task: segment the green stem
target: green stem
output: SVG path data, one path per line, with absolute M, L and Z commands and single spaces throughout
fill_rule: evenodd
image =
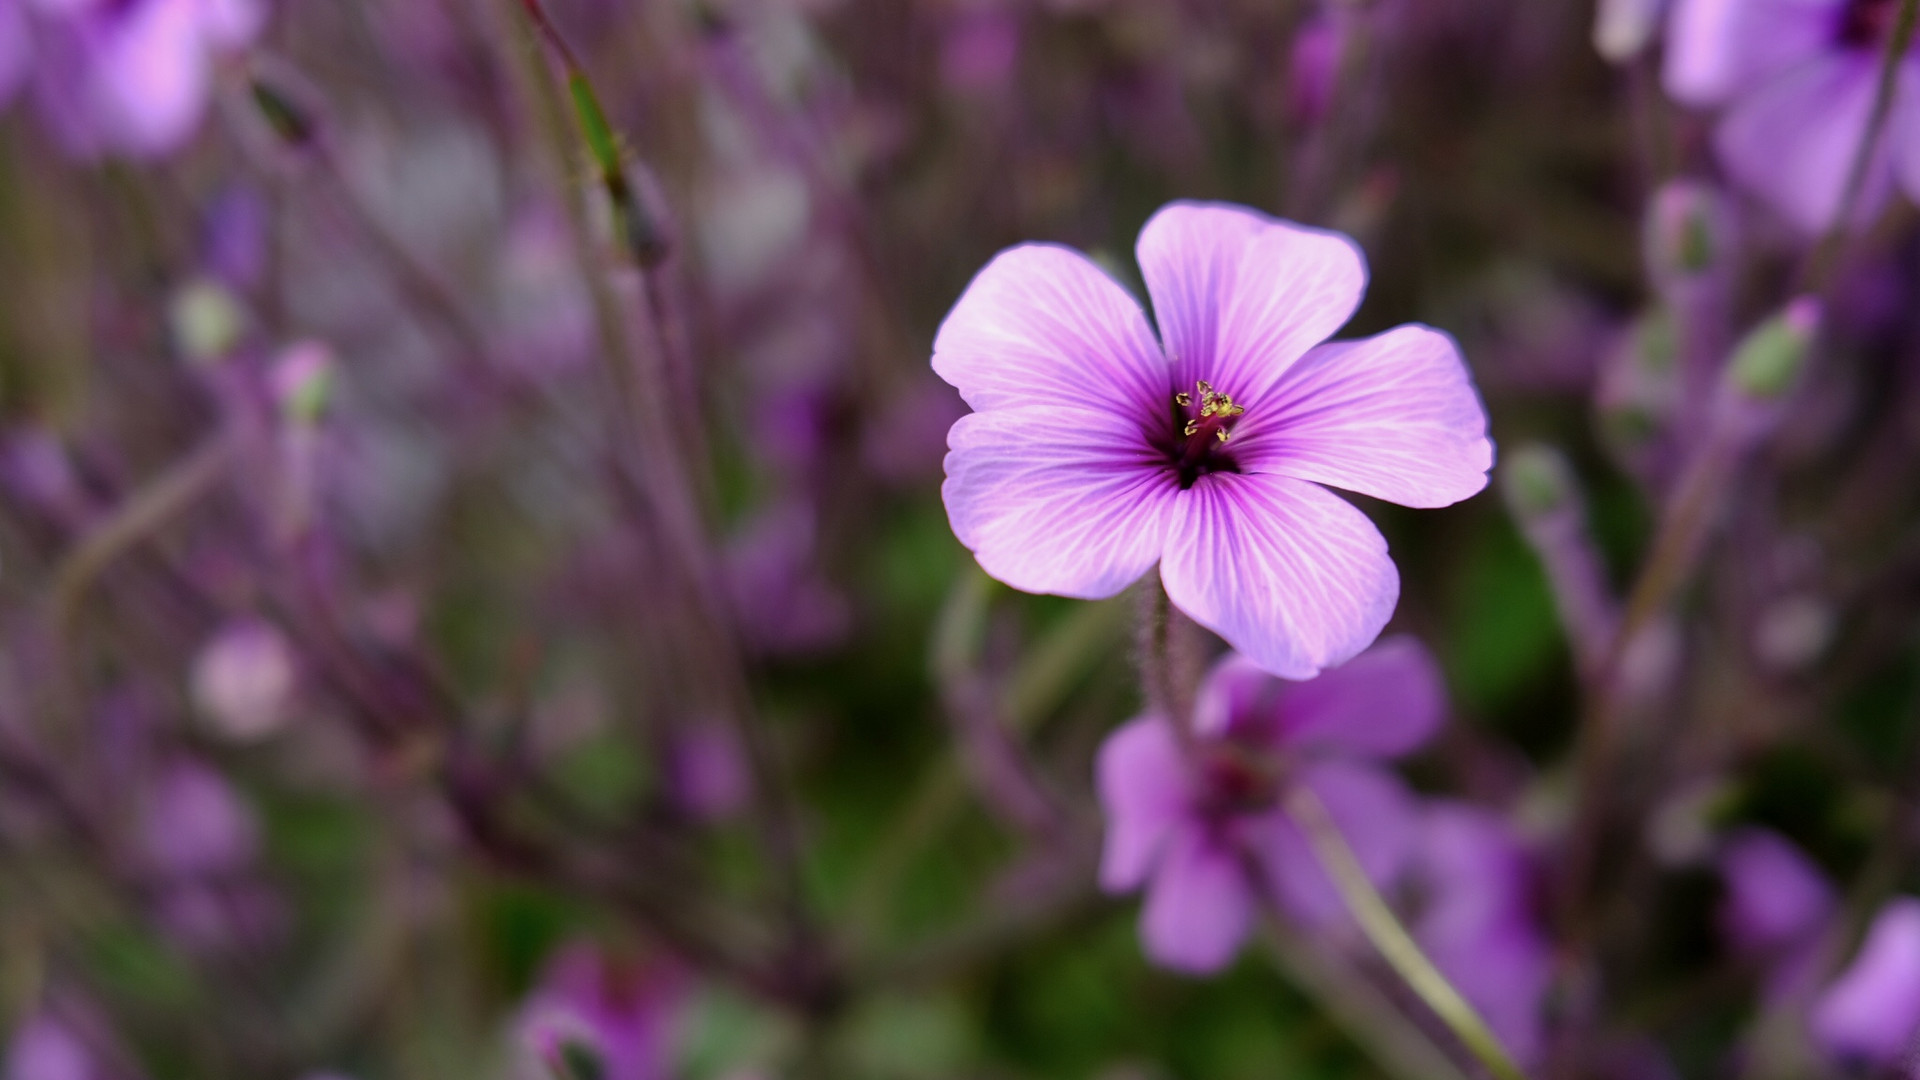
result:
M 1525 1080 L 1525 1076 L 1482 1017 L 1429 959 L 1375 887 L 1319 797 L 1304 784 L 1293 785 L 1286 799 L 1286 811 L 1308 838 L 1350 912 L 1384 959 L 1464 1044 L 1496 1080 Z
M 1883 54 L 1875 100 L 1864 135 L 1852 161 L 1838 214 L 1827 230 L 1809 261 L 1805 279 L 1808 292 L 1823 292 L 1853 221 L 1856 206 L 1865 186 L 1872 159 L 1890 116 L 1897 87 L 1900 64 L 1915 36 L 1916 24 L 1920 22 L 1920 0 L 1902 0 Z

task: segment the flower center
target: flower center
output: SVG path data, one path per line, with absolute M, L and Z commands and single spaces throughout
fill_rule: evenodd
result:
M 1837 43 L 1846 48 L 1879 48 L 1891 35 L 1900 0 L 1849 0 L 1840 12 L 1836 35 Z
M 1238 467 L 1226 449 L 1235 420 L 1246 411 L 1243 407 L 1234 403 L 1228 395 L 1218 392 L 1206 380 L 1199 380 L 1194 393 L 1180 392 L 1173 395 L 1170 436 L 1166 448 L 1171 462 L 1178 473 L 1182 489 L 1190 488 L 1198 477 L 1210 472 L 1238 472 Z
M 1211 818 L 1265 811 L 1277 801 L 1282 778 L 1279 763 L 1267 755 L 1230 741 L 1200 746 L 1198 756 L 1201 794 L 1200 811 Z

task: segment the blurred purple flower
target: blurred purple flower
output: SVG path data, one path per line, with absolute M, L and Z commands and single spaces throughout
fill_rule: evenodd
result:
M 805 502 L 790 498 L 762 512 L 728 543 L 723 565 L 732 603 L 742 628 L 754 647 L 768 654 L 803 654 L 825 650 L 846 636 L 853 618 L 846 598 L 821 576 L 814 564 L 816 526 L 812 510 Z
M 191 690 L 195 705 L 221 734 L 244 741 L 263 737 L 279 729 L 286 719 L 296 676 L 293 654 L 283 634 L 272 624 L 257 618 L 248 617 L 231 620 L 220 628 L 195 659 L 191 677 Z
M 1746 828 L 1735 832 L 1722 847 L 1719 864 L 1726 891 L 1720 913 L 1721 930 L 1736 948 L 1751 952 L 1771 952 L 1806 941 L 1819 933 L 1837 906 L 1834 890 L 1817 866 L 1787 840 L 1766 829 Z
M 708 821 L 721 820 L 739 813 L 746 805 L 751 792 L 749 776 L 743 751 L 731 731 L 716 724 L 706 724 L 677 733 L 669 751 L 668 786 L 675 804 L 689 816 Z
M 252 811 L 220 773 L 201 762 L 183 759 L 160 771 L 146 797 L 140 824 L 144 851 L 156 867 L 169 876 L 191 878 L 229 874 L 246 867 L 256 856 L 260 841 L 258 824 Z
M 1396 775 L 1378 764 L 1424 745 L 1440 724 L 1445 709 L 1443 687 L 1434 661 L 1415 639 L 1396 636 L 1310 682 L 1286 682 L 1267 675 L 1245 658 L 1229 654 L 1211 670 L 1196 701 L 1191 759 L 1167 718 L 1152 713 L 1135 719 L 1108 736 L 1097 761 L 1099 795 L 1108 820 L 1101 870 L 1101 885 L 1113 894 L 1147 887 L 1140 931 L 1147 954 L 1162 966 L 1195 973 L 1216 971 L 1232 959 L 1249 929 L 1258 899 L 1267 890 L 1293 914 L 1312 924 L 1329 924 L 1345 910 L 1308 841 L 1278 806 L 1286 784 L 1303 782 L 1320 797 L 1371 877 L 1384 884 L 1405 866 L 1419 826 L 1413 798 Z
M 1323 482 L 1413 507 L 1442 507 L 1480 491 L 1492 459 L 1484 413 L 1454 341 L 1429 327 L 1408 325 L 1367 340 L 1319 344 L 1352 316 L 1367 277 L 1362 255 L 1347 239 L 1223 204 L 1175 203 L 1158 212 L 1140 234 L 1137 253 L 1159 320 L 1159 340 L 1130 296 L 1086 258 L 1065 247 L 1033 243 L 1004 251 L 977 275 L 939 330 L 932 365 L 976 411 L 953 425 L 943 493 L 954 531 L 989 574 L 1018 589 L 1084 598 L 1113 596 L 1159 563 L 1162 582 L 1176 606 L 1270 673 L 1303 679 L 1353 656 L 1374 640 L 1398 601 L 1398 577 L 1381 535 L 1363 513 L 1319 485 Z
M 1290 110 L 1297 124 L 1318 124 L 1326 118 L 1339 80 L 1341 66 L 1352 32 L 1352 20 L 1344 9 L 1337 8 L 1308 17 L 1295 33 L 1291 50 L 1288 85 Z
M 1417 848 L 1416 870 L 1426 904 L 1414 930 L 1433 960 L 1465 997 L 1479 1009 L 1510 1052 L 1523 1062 L 1535 1059 L 1543 1047 L 1541 1008 L 1552 977 L 1552 948 L 1534 912 L 1533 867 L 1521 839 L 1506 821 L 1488 811 L 1459 802 L 1436 802 L 1426 811 Z
M 1727 171 L 1809 234 L 1829 227 L 1839 215 L 1854 160 L 1865 137 L 1877 94 L 1880 65 L 1899 5 L 1898 0 L 1679 0 L 1673 10 L 1664 79 L 1671 95 L 1688 105 L 1729 107 L 1716 132 L 1716 147 Z M 1896 173 L 1909 193 L 1920 197 L 1920 55 L 1910 53 L 1899 62 L 1893 108 L 1885 135 L 1870 161 L 1857 211 L 1864 219 L 1886 204 Z
M 105 1075 L 97 1067 L 91 1054 L 77 1035 L 50 1015 L 43 1012 L 30 1015 L 14 1029 L 8 1044 L 5 1080 L 100 1080 Z
M 679 973 L 663 965 L 613 959 L 584 944 L 563 949 L 550 963 L 540 984 L 521 1010 L 514 1032 L 521 1049 L 529 1058 L 523 1075 L 529 1080 L 592 1076 L 604 1080 L 666 1080 L 668 1076 L 686 987 Z
M 29 75 L 32 59 L 32 52 L 26 15 L 20 4 L 22 0 L 0 0 L 0 109 L 9 104 Z
M 155 157 L 177 150 L 193 134 L 212 94 L 213 64 L 219 53 L 248 45 L 264 24 L 265 10 L 260 0 L 0 0 L 0 5 L 12 7 L 23 2 L 37 11 L 32 34 L 34 95 L 43 118 L 63 147 L 75 157 L 92 158 L 108 153 Z
M 1889 902 L 1877 915 L 1852 964 L 1824 993 L 1814 1008 L 1810 1023 L 1816 1041 L 1830 1054 L 1843 1059 L 1864 1062 L 1883 1068 L 1903 1064 L 1910 1076 L 1916 1035 L 1920 1030 L 1920 899 L 1901 897 Z
M 956 13 L 944 29 L 940 51 L 940 73 L 947 87 L 964 92 L 1006 89 L 1015 72 L 1021 41 L 1021 31 L 1018 13 L 1000 5 L 981 5 Z

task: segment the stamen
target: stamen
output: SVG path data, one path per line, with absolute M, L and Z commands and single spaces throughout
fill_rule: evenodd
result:
M 1175 403 L 1182 407 L 1189 407 L 1192 402 L 1191 395 L 1185 392 L 1178 392 L 1174 397 Z
M 1216 429 L 1216 434 L 1220 443 L 1224 444 L 1230 439 L 1230 431 L 1224 428 Z
M 1197 418 L 1188 421 L 1184 429 L 1183 434 L 1190 437 L 1196 433 L 1200 426 L 1200 422 Z

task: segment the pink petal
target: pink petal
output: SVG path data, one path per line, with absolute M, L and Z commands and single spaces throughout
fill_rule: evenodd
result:
M 1176 386 L 1190 391 L 1196 380 L 1206 380 L 1252 413 L 1266 400 L 1269 389 L 1290 365 L 1348 321 L 1364 293 L 1367 273 L 1362 253 L 1346 237 L 1285 222 L 1230 204 L 1175 202 L 1156 213 L 1139 236 L 1137 256 L 1153 302 L 1166 353 L 1173 362 Z
M 1817 1003 L 1811 1019 L 1815 1039 L 1832 1054 L 1890 1066 L 1907 1053 L 1920 1022 L 1920 900 L 1902 897 L 1891 902 L 1876 917 L 1854 961 Z
M 1233 434 L 1236 459 L 1246 471 L 1275 473 L 1318 482 L 1414 507 L 1444 507 L 1484 489 L 1493 457 L 1486 416 L 1458 348 L 1449 336 L 1425 326 L 1406 325 L 1369 339 L 1320 345 L 1287 370 L 1258 410 L 1251 408 Z
M 1439 728 L 1446 712 L 1446 693 L 1442 675 L 1433 657 L 1417 639 L 1403 635 L 1385 639 L 1352 660 L 1309 681 L 1287 684 L 1277 704 L 1279 738 L 1299 746 L 1333 748 L 1370 756 L 1395 757 L 1423 746 Z
M 1754 191 L 1804 232 L 1817 235 L 1836 220 L 1856 152 L 1865 134 L 1877 91 L 1878 77 L 1874 60 L 1868 55 L 1839 54 L 1804 64 L 1766 85 L 1731 111 L 1716 132 L 1716 145 L 1725 168 L 1742 185 Z M 1857 209 L 1861 222 L 1871 218 L 1885 205 L 1891 186 L 1891 158 L 1883 141 L 1871 161 Z
M 1005 250 L 980 271 L 940 327 L 931 366 L 976 410 L 1028 407 L 1081 409 L 1129 417 L 1139 424 L 1167 424 L 1171 389 L 1167 366 L 1142 311 L 1126 291 L 1079 253 L 1060 246 L 1033 244 Z
M 1159 965 L 1194 975 L 1219 971 L 1231 961 L 1251 927 L 1255 897 L 1236 854 L 1223 839 L 1196 825 L 1176 831 L 1149 887 L 1139 929 L 1147 955 Z
M 115 30 L 113 40 L 99 60 L 96 71 L 105 119 L 120 148 L 140 155 L 170 152 L 184 142 L 199 122 L 211 92 L 210 58 L 202 34 L 197 0 L 147 0 L 126 17 L 126 23 Z
M 263 4 L 257 0 L 200 0 L 202 34 L 211 45 L 226 49 L 237 49 L 252 42 L 264 25 L 266 14 Z
M 1101 886 L 1109 892 L 1125 892 L 1143 884 L 1169 833 L 1191 812 L 1192 782 L 1174 732 L 1162 717 L 1148 716 L 1135 719 L 1111 733 L 1101 747 L 1096 764 L 1096 786 L 1107 821 L 1100 872 Z
M 1338 830 L 1353 850 L 1368 878 L 1379 888 L 1387 889 L 1407 866 L 1420 824 L 1413 796 L 1396 774 L 1384 769 L 1360 762 L 1327 760 L 1304 769 L 1299 778 L 1319 796 Z M 1250 841 L 1261 858 L 1276 899 L 1298 918 L 1311 925 L 1324 925 L 1348 919 L 1345 904 L 1312 843 L 1284 813 L 1274 813 L 1250 830 Z
M 1285 678 L 1304 679 L 1353 657 L 1374 640 L 1394 610 L 1399 582 L 1384 540 L 1363 513 L 1326 490 L 1289 477 L 1216 472 L 1202 477 L 1176 500 L 1161 565 L 1162 580 L 1174 604 L 1267 671 Z
M 1828 49 L 1843 0 L 1677 0 L 1671 18 L 1665 57 L 1664 82 L 1670 95 L 1691 105 L 1715 105 L 1765 79 L 1821 54 Z
M 1023 591 L 1096 599 L 1116 594 L 1144 574 L 1159 557 L 1178 483 L 1134 422 L 1113 412 L 1041 406 L 980 412 L 961 418 L 950 431 L 943 495 L 954 532 L 989 575 Z

